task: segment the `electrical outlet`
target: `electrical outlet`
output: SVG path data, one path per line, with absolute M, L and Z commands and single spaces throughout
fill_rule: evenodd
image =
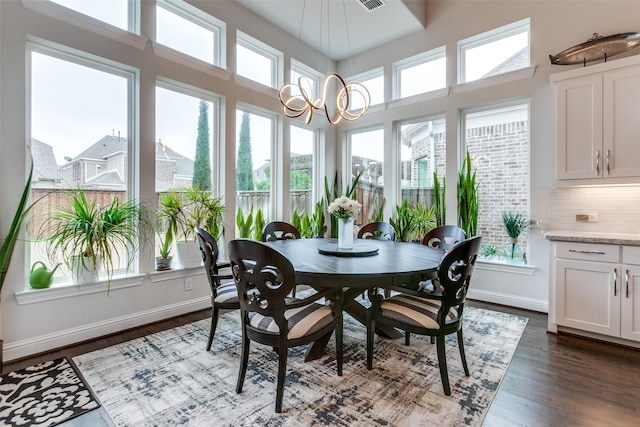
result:
M 587 213 L 589 214 L 583 213 L 579 213 L 581 214 L 576 214 L 576 222 L 586 222 L 595 223 L 599 221 L 599 217 L 598 213 Z
M 193 289 L 193 279 L 190 277 L 186 277 L 184 283 L 184 289 L 185 291 L 189 291 Z

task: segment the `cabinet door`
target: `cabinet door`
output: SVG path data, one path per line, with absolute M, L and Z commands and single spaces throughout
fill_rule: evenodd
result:
M 602 334 L 616 336 L 620 336 L 620 308 L 621 274 L 619 266 L 606 263 L 573 260 L 557 259 L 555 264 L 556 278 L 556 324 Z
M 621 337 L 628 340 L 640 341 L 640 266 L 632 266 L 624 265 L 624 277 L 621 292 Z
M 597 178 L 602 176 L 602 77 L 598 75 L 578 78 L 558 82 L 555 88 L 556 104 L 556 173 L 557 179 L 572 179 Z
M 638 157 L 640 142 L 640 66 L 635 66 L 604 74 L 603 87 L 603 155 L 603 177 L 627 177 L 640 176 L 640 163 Z

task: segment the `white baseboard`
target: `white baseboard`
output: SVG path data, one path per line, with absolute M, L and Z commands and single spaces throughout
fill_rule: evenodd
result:
M 200 298 L 136 313 L 61 331 L 54 333 L 10 343 L 4 342 L 4 363 L 21 358 L 103 336 L 150 323 L 211 307 L 210 295 Z
M 467 295 L 467 298 L 481 301 L 494 303 L 509 306 L 536 311 L 544 313 L 548 313 L 548 302 L 549 301 L 522 297 L 483 290 L 478 290 L 470 289 Z

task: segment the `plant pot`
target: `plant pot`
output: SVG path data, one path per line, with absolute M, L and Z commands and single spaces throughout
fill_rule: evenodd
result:
M 156 270 L 161 271 L 171 270 L 172 259 L 172 257 L 164 258 L 160 257 L 156 257 L 155 259 L 156 263 Z
M 97 283 L 99 280 L 99 275 L 101 263 L 101 256 L 97 255 L 93 258 L 78 256 L 72 256 L 70 260 L 73 284 L 77 285 L 84 285 L 92 283 Z
M 198 242 L 194 241 L 180 241 L 176 243 L 176 249 L 178 258 L 183 268 L 191 268 L 200 267 L 202 264 L 202 256 Z

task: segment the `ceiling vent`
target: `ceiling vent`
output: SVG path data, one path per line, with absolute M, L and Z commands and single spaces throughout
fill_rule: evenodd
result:
M 381 0 L 358 0 L 361 5 L 368 11 L 370 12 L 381 7 L 385 5 L 385 3 Z

